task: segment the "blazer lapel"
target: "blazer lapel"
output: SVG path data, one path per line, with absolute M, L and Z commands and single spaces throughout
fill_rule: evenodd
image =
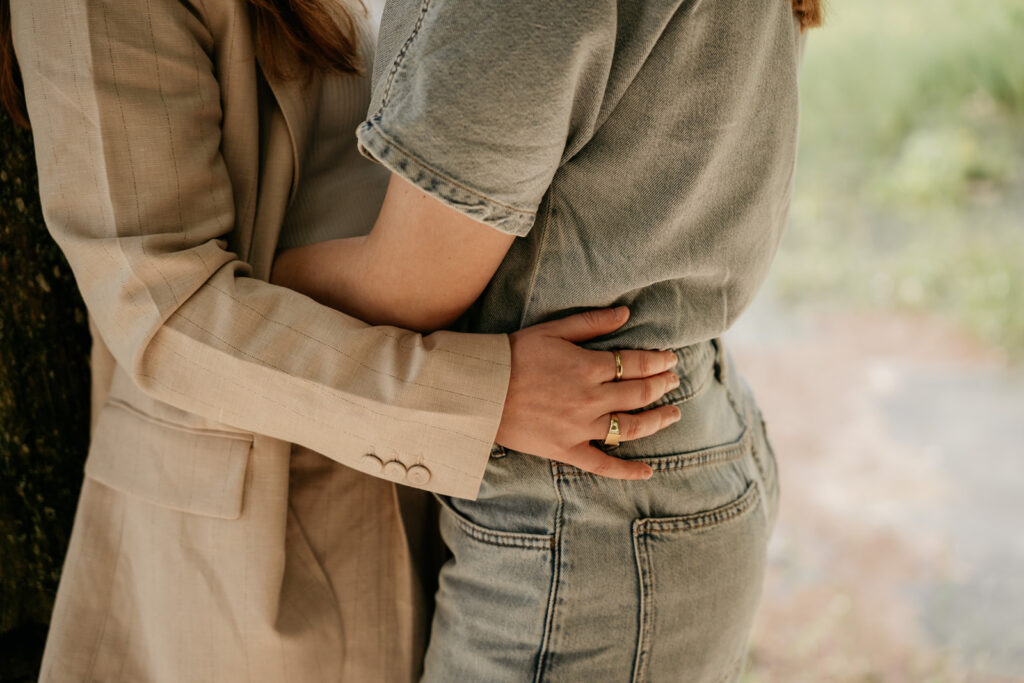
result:
M 268 156 L 261 161 L 260 189 L 261 201 L 255 223 L 251 247 L 247 259 L 254 269 L 254 276 L 268 280 L 283 218 L 283 212 L 294 198 L 311 139 L 310 131 L 315 122 L 322 84 L 322 80 L 316 73 L 307 77 L 283 78 L 272 73 L 260 64 L 260 68 L 283 120 L 290 159 L 283 158 L 284 144 L 280 138 L 282 127 L 271 122 L 264 141 L 264 154 Z M 287 200 L 283 206 L 273 206 L 278 203 L 272 200 L 267 207 L 262 205 L 264 199 L 279 198 L 284 192 L 283 183 L 287 183 Z M 274 114 L 261 111 L 261 116 Z
M 293 162 L 295 171 L 289 193 L 289 202 L 294 197 L 299 180 L 302 162 L 305 156 L 309 142 L 309 131 L 316 115 L 321 90 L 322 78 L 315 74 L 290 78 L 282 78 L 270 72 L 260 64 L 261 69 L 285 120 L 293 151 Z

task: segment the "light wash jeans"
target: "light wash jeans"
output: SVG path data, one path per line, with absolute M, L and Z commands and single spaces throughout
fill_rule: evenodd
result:
M 454 555 L 443 567 L 423 680 L 432 683 L 543 682 L 547 683 L 660 682 L 711 683 L 736 680 L 742 671 L 751 625 L 761 592 L 766 546 L 778 505 L 778 473 L 757 404 L 718 339 L 678 349 L 681 386 L 657 402 L 677 404 L 683 413 L 680 422 L 654 436 L 620 445 L 614 455 L 646 462 L 655 470 L 649 481 L 620 481 L 596 477 L 572 467 L 496 447 L 477 501 L 442 497 L 441 534 Z

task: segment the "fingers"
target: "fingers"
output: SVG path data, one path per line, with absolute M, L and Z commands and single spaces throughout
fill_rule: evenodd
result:
M 548 334 L 573 342 L 578 343 L 613 332 L 622 326 L 629 319 L 629 311 L 627 307 L 621 306 L 616 308 L 589 310 L 560 319 L 536 325 L 533 329 L 542 330 Z M 612 370 L 614 377 L 614 364 Z
M 596 407 L 604 413 L 634 410 L 646 407 L 680 385 L 679 376 L 672 372 L 665 372 L 660 374 L 642 379 L 606 383 L 595 389 L 597 399 L 595 403 Z
M 653 351 L 619 350 L 621 356 L 623 369 L 621 380 L 627 380 L 647 377 L 664 372 L 676 366 L 678 358 L 672 351 Z M 602 369 L 602 381 L 611 381 L 615 379 L 616 364 L 614 351 L 606 351 L 604 352 L 593 352 L 597 357 Z
M 673 424 L 679 420 L 681 415 L 679 408 L 672 406 L 661 406 L 661 407 L 640 413 L 626 413 L 616 412 L 619 421 L 620 441 L 627 441 L 641 438 L 652 435 Z M 594 440 L 603 441 L 607 435 L 610 423 L 610 415 L 605 415 L 595 421 L 592 434 Z
M 640 480 L 649 479 L 654 471 L 645 463 L 619 459 L 609 455 L 590 445 L 581 445 L 568 452 L 562 461 L 596 475 L 614 479 L 633 480 Z

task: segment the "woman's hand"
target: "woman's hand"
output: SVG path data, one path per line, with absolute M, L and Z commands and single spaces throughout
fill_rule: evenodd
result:
M 612 412 L 618 414 L 622 441 L 650 435 L 678 421 L 681 412 L 675 406 L 664 406 L 638 414 L 619 412 L 643 408 L 679 385 L 678 376 L 669 371 L 678 360 L 671 351 L 621 351 L 623 370 L 621 381 L 615 381 L 616 365 L 614 352 L 585 350 L 576 344 L 614 331 L 627 321 L 630 311 L 625 307 L 589 311 L 527 328 L 511 334 L 511 376 L 505 405 L 496 440 L 502 447 L 569 464 L 594 474 L 617 479 L 645 479 L 651 477 L 652 469 L 645 463 L 618 459 L 590 445 L 590 440 L 604 440 L 608 432 Z

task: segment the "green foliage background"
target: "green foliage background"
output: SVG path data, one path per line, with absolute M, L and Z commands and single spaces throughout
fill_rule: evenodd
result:
M 947 315 L 1019 358 L 1024 357 L 1024 4 L 1018 0 L 895 0 L 885 3 L 834 0 L 827 5 L 827 26 L 810 34 L 802 68 L 801 147 L 791 219 L 774 271 L 780 293 L 789 301 L 830 301 L 875 308 L 927 310 Z

